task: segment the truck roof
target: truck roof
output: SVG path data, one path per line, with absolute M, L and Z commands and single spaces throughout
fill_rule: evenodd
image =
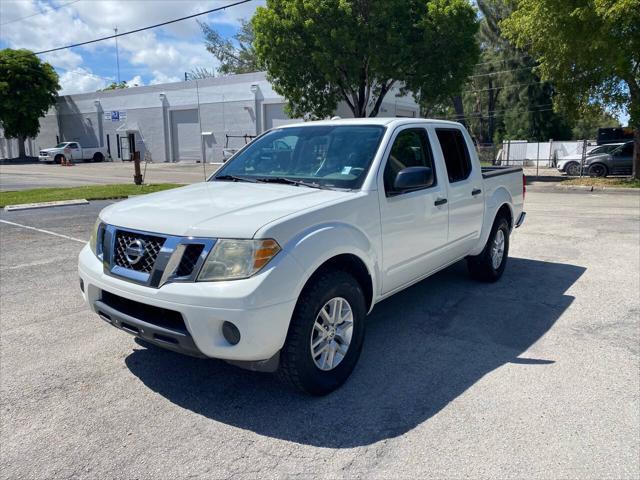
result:
M 424 123 L 425 124 L 439 124 L 453 126 L 460 126 L 460 123 L 451 121 L 436 119 L 414 118 L 379 117 L 367 117 L 365 118 L 345 118 L 294 123 L 277 127 L 278 128 L 298 127 L 302 126 L 315 125 L 323 126 L 324 125 L 369 125 L 398 126 L 408 124 Z

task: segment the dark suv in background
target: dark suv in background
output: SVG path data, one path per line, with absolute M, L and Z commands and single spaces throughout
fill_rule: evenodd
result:
M 628 141 L 608 153 L 597 155 L 591 155 L 586 158 L 584 168 L 590 176 L 600 177 L 604 177 L 608 175 L 628 175 L 632 173 L 634 142 Z

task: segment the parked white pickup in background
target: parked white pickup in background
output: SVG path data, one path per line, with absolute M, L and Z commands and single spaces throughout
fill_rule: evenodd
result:
M 78 161 L 86 161 L 101 162 L 106 159 L 110 159 L 107 148 L 103 147 L 98 147 L 92 148 L 86 147 L 82 147 L 79 142 L 63 142 L 54 147 L 40 150 L 39 155 L 39 161 L 44 162 L 49 162 L 60 163 L 66 155 L 67 160 Z

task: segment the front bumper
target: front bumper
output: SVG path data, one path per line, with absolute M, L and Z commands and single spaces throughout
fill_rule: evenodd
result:
M 38 158 L 39 161 L 42 162 L 52 162 L 54 161 L 54 157 L 49 156 L 45 156 L 39 155 Z
M 246 367 L 252 368 L 273 358 L 284 345 L 290 320 L 297 300 L 295 282 L 302 278 L 302 270 L 292 255 L 278 255 L 264 271 L 248 279 L 222 282 L 200 282 L 168 283 L 159 288 L 153 288 L 128 281 L 106 274 L 100 261 L 87 246 L 81 252 L 79 258 L 79 271 L 84 299 L 92 310 L 100 315 L 103 320 L 148 342 L 182 353 L 226 360 L 235 363 L 252 363 Z M 240 330 L 240 341 L 234 346 L 226 340 L 221 328 L 225 321 L 230 322 Z M 163 309 L 180 315 L 183 321 L 183 327 L 168 326 L 161 321 L 162 313 L 152 313 Z M 144 308 L 122 308 L 104 300 L 110 293 L 112 297 L 118 297 Z

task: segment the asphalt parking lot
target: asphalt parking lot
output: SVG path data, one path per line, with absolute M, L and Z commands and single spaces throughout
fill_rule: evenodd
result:
M 102 322 L 82 304 L 76 273 L 76 258 L 99 210 L 109 202 L 93 202 L 87 206 L 0 213 L 0 379 L 2 430 L 0 469 L 2 478 L 282 478 L 545 478 L 636 479 L 640 477 L 640 196 L 636 194 L 545 193 L 530 191 L 526 199 L 527 223 L 513 236 L 510 262 L 502 281 L 488 286 L 470 281 L 460 263 L 379 304 L 369 317 L 367 337 L 359 365 L 346 386 L 326 398 L 307 398 L 281 385 L 270 375 L 242 371 L 218 361 L 203 361 L 140 346 L 132 338 Z M 26 225 L 51 232 L 26 229 Z

